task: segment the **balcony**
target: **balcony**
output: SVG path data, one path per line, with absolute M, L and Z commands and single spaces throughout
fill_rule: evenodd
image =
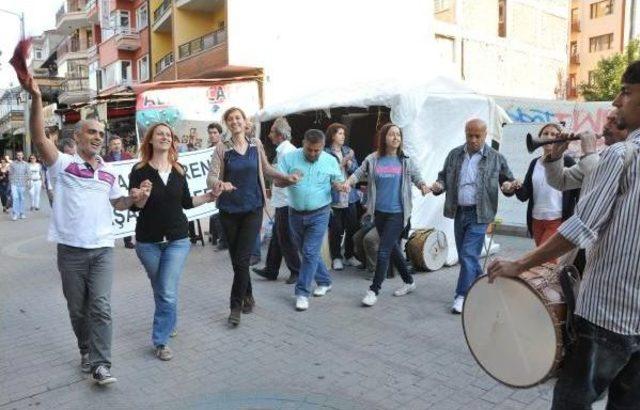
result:
M 158 61 L 155 64 L 155 75 L 157 76 L 168 68 L 174 65 L 174 57 L 173 52 L 170 52 L 163 57 Z
M 92 25 L 91 24 L 88 18 L 86 8 L 87 4 L 87 0 L 66 0 L 65 2 L 56 14 L 56 30 L 67 33 L 71 33 L 80 28 Z
M 176 7 L 183 10 L 195 11 L 208 12 L 208 13 L 215 12 L 221 10 L 224 6 L 226 0 L 176 0 Z
M 170 32 L 172 29 L 172 0 L 164 0 L 154 11 L 153 17 L 153 22 L 152 29 L 157 32 Z
M 99 49 L 97 45 L 94 45 L 86 49 L 87 63 L 90 64 L 98 60 L 99 56 Z
M 87 14 L 87 19 L 93 24 L 99 24 L 100 22 L 100 16 L 99 11 L 98 4 L 97 0 L 88 0 L 86 5 L 85 7 L 85 11 Z
M 179 79 L 196 78 L 208 78 L 214 76 L 220 69 L 228 64 L 228 53 L 226 45 L 226 29 L 220 29 L 178 46 L 179 58 L 177 65 Z
M 138 49 L 141 47 L 140 40 L 140 36 L 138 32 L 129 28 L 125 27 L 120 27 L 116 29 L 114 37 L 115 44 L 118 50 L 133 51 Z
M 57 49 L 57 56 L 58 66 L 63 60 L 70 59 L 78 59 L 87 58 L 87 49 L 81 49 L 79 39 L 76 37 L 69 37 L 60 44 Z
M 67 105 L 86 102 L 88 101 L 90 94 L 90 88 L 89 79 L 86 77 L 68 77 L 63 80 L 61 90 L 59 97 L 59 102 Z
M 581 25 L 579 20 L 572 20 L 571 23 L 571 31 L 576 33 L 581 32 Z
M 575 65 L 579 65 L 580 63 L 580 57 L 578 53 L 574 53 L 570 55 L 570 63 Z

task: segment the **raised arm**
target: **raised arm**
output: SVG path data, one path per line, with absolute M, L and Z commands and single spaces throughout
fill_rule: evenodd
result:
M 599 156 L 596 152 L 582 157 L 578 163 L 570 167 L 565 167 L 562 158 L 550 161 L 545 160 L 543 164 L 545 168 L 545 175 L 549 185 L 558 190 L 563 191 L 581 188 L 584 177 L 592 172 L 598 164 Z
M 44 126 L 44 118 L 41 94 L 39 87 L 30 73 L 22 84 L 22 87 L 28 92 L 32 99 L 30 115 L 29 127 L 33 142 L 38 151 L 41 155 L 46 165 L 51 166 L 58 159 L 58 151 L 54 143 L 46 137 Z

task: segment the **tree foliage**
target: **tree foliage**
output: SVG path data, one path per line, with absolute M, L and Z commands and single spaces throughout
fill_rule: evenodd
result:
M 587 83 L 581 83 L 578 87 L 580 93 L 586 101 L 610 101 L 614 99 L 620 90 L 620 83 L 621 77 L 628 64 L 639 59 L 640 59 L 640 41 L 636 39 L 628 44 L 624 53 L 617 53 L 609 57 L 601 59 L 597 64 L 597 68 L 593 71 L 591 84 Z

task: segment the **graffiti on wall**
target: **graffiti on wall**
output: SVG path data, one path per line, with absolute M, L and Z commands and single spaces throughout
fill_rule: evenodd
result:
M 564 123 L 567 131 L 571 132 L 592 131 L 598 134 L 601 133 L 603 125 L 605 124 L 607 115 L 613 107 L 610 102 L 582 102 L 560 101 L 544 101 L 521 99 L 502 99 L 498 98 L 496 101 L 506 112 L 514 123 L 528 124 L 537 123 L 547 123 L 551 122 L 560 123 Z

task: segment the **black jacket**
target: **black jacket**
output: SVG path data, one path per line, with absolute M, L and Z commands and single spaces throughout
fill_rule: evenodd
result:
M 540 157 L 537 157 L 531 161 L 522 186 L 520 189 L 515 192 L 518 199 L 523 202 L 528 201 L 527 212 L 527 226 L 529 234 L 533 237 L 532 230 L 532 213 L 534 205 L 532 178 L 533 173 L 536 163 Z M 580 194 L 580 189 L 575 189 L 562 192 L 562 220 L 564 221 L 573 215 L 575 206 L 577 204 Z M 564 156 L 564 167 L 572 167 L 576 162 L 569 156 Z

